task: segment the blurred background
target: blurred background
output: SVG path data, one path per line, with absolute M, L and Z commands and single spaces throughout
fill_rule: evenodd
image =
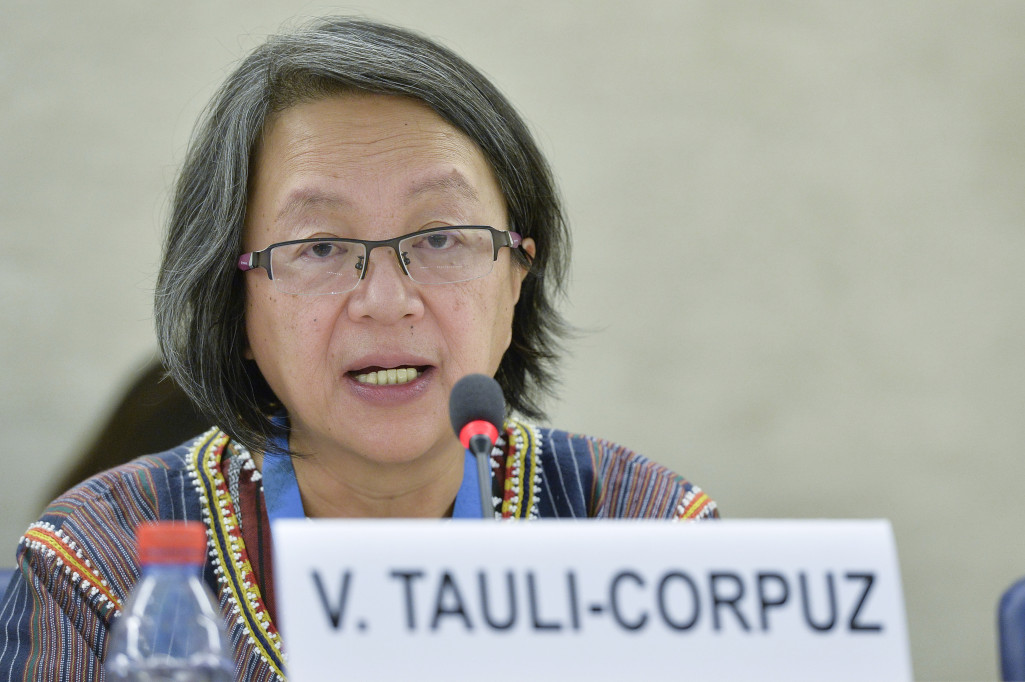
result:
M 944 680 L 996 678 L 995 607 L 1001 591 L 1025 572 L 1025 463 L 1025 280 L 1025 3 L 1009 1 L 827 3 L 734 1 L 388 0 L 340 5 L 285 1 L 140 3 L 0 0 L 0 420 L 6 440 L 0 484 L 2 564 L 13 564 L 16 542 L 131 381 L 155 353 L 151 301 L 168 193 L 193 123 L 211 93 L 242 54 L 287 23 L 328 12 L 362 15 L 415 28 L 449 45 L 492 77 L 528 119 L 559 178 L 576 240 L 566 312 L 587 333 L 569 346 L 560 400 L 550 406 L 552 424 L 621 442 L 671 466 L 709 491 L 727 517 L 888 518 L 896 529 L 916 678 Z

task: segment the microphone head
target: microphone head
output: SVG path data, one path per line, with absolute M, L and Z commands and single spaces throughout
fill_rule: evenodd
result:
M 481 420 L 493 424 L 496 430 L 501 430 L 505 414 L 505 403 L 503 393 L 498 383 L 491 377 L 481 374 L 470 374 L 460 379 L 454 386 L 450 395 L 449 413 L 451 422 L 456 435 L 461 437 L 461 430 L 470 422 Z

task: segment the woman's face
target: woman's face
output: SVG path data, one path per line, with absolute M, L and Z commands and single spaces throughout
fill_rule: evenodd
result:
M 401 270 L 393 250 L 379 247 L 371 252 L 365 278 L 348 293 L 308 296 L 280 293 L 263 269 L 245 273 L 247 351 L 289 413 L 292 449 L 316 455 L 344 454 L 382 462 L 408 462 L 426 454 L 461 450 L 448 421 L 448 396 L 456 381 L 468 373 L 494 374 L 510 341 L 513 312 L 525 271 L 511 262 L 509 249 L 502 249 L 490 275 L 466 283 L 421 285 L 413 282 Z M 260 250 L 276 242 L 321 236 L 382 240 L 426 228 L 454 225 L 487 225 L 506 230 L 506 206 L 488 164 L 474 143 L 419 101 L 391 96 L 354 95 L 332 97 L 292 107 L 270 118 L 255 157 L 244 236 L 245 251 Z M 417 378 L 396 385 L 372 385 L 359 379 L 371 370 L 417 368 Z M 523 248 L 532 253 L 533 243 L 527 239 Z

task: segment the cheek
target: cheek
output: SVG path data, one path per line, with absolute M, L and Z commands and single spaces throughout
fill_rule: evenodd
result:
M 502 289 L 500 297 L 500 303 L 497 315 L 497 326 L 502 331 L 503 351 L 510 345 L 512 338 L 512 326 L 514 318 L 516 305 L 518 303 L 523 281 L 517 268 L 512 268 L 510 272 L 507 287 Z
M 507 346 L 511 339 L 512 306 L 510 301 L 503 297 L 497 301 L 492 314 L 492 318 L 491 322 L 494 326 L 496 339 L 503 341 L 503 345 Z
M 481 292 L 481 297 L 478 301 L 491 301 L 490 305 L 483 306 L 477 303 L 478 309 L 476 313 L 479 317 L 482 330 L 487 328 L 490 342 L 486 345 L 491 355 L 490 360 L 495 369 L 511 343 L 512 337 L 512 324 L 515 302 L 504 287 L 496 291 Z
M 249 356 L 263 365 L 285 363 L 290 359 L 308 358 L 316 352 L 316 347 L 331 325 L 332 311 L 327 309 L 323 301 L 315 300 L 296 299 L 273 292 L 255 292 L 247 299 L 245 323 Z

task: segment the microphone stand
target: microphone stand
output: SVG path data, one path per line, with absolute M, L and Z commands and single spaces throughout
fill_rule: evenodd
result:
M 495 514 L 492 496 L 492 486 L 490 460 L 490 456 L 493 445 L 490 439 L 485 434 L 478 434 L 471 437 L 469 443 L 469 448 L 476 459 L 482 518 L 487 519 L 493 519 Z

